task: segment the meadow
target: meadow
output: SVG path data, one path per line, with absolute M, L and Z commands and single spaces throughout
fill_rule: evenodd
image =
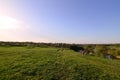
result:
M 25 47 L 0 47 L 0 80 L 120 80 L 120 62 L 119 60 L 111 59 L 107 59 L 99 57 L 92 56 L 86 55 L 82 55 L 78 52 L 75 52 L 71 50 L 66 48 L 64 51 L 58 51 L 59 48 L 51 47 L 44 48 L 38 47 L 31 48 Z

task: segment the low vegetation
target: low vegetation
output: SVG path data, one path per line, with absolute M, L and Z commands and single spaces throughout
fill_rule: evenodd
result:
M 58 47 L 32 47 L 28 46 L 18 47 L 6 47 L 2 46 L 1 48 L 0 46 L 0 80 L 120 80 L 120 61 L 115 59 L 107 59 L 100 57 L 95 56 L 83 55 L 78 52 L 73 51 L 68 48 L 64 48 L 64 50 Z

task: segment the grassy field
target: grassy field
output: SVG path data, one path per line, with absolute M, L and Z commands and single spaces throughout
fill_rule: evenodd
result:
M 102 58 L 91 56 L 84 56 L 76 52 L 67 49 L 62 52 L 63 51 L 58 51 L 57 52 L 58 48 L 43 48 L 37 47 L 33 48 L 21 47 L 0 47 L 0 80 L 120 80 L 120 61 L 118 60 L 110 60 Z

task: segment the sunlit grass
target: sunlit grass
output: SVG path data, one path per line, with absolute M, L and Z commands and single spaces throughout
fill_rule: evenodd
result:
M 38 48 L 40 47 L 30 48 L 30 49 L 26 47 L 0 47 L 0 80 L 29 80 L 27 79 L 32 80 L 89 80 L 119 80 L 120 78 L 120 64 L 119 60 L 110 60 L 98 57 L 92 56 L 84 56 L 76 52 L 74 52 L 68 49 L 64 50 L 63 52 L 61 51 L 57 52 L 58 48 Z

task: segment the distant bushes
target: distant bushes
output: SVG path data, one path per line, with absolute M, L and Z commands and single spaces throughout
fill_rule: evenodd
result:
M 101 46 L 96 46 L 95 49 L 95 55 L 100 57 L 104 57 L 105 54 L 108 54 L 108 49 L 110 49 L 106 46 L 105 46 L 99 45 Z
M 80 47 L 76 45 L 72 45 L 71 47 L 70 45 L 70 49 L 76 51 L 77 52 L 81 50 L 85 50 L 84 49 L 83 47 Z
M 31 48 L 31 46 L 34 47 L 46 47 L 44 48 L 49 47 L 58 47 L 62 48 L 60 47 L 65 48 L 69 48 L 71 44 L 61 43 L 45 43 L 41 42 L 37 43 L 33 42 L 8 42 L 0 41 L 0 46 L 5 47 L 9 47 L 7 46 L 12 47 L 12 46 L 19 47 L 26 47 L 26 46 Z
M 120 48 L 119 50 L 120 47 L 118 46 L 114 46 L 110 45 L 112 46 L 108 45 L 110 46 L 106 45 L 85 45 L 81 46 L 77 45 L 72 45 L 71 44 L 70 49 L 75 51 L 78 52 L 82 53 L 83 51 L 86 55 L 87 54 L 94 56 L 102 57 L 107 58 L 109 57 L 110 60 L 110 58 L 114 59 L 118 59 L 119 58 L 120 60 Z
M 118 49 L 110 49 L 108 50 L 108 54 L 110 54 L 112 58 L 114 58 L 119 59 L 115 56 L 120 56 L 120 50 Z
M 110 55 L 112 59 L 113 58 L 116 58 L 116 56 L 120 56 L 120 50 L 116 48 L 120 48 L 118 47 L 112 48 L 108 46 L 96 46 L 95 48 L 95 52 L 97 56 L 101 56 L 105 57 L 105 55 Z

